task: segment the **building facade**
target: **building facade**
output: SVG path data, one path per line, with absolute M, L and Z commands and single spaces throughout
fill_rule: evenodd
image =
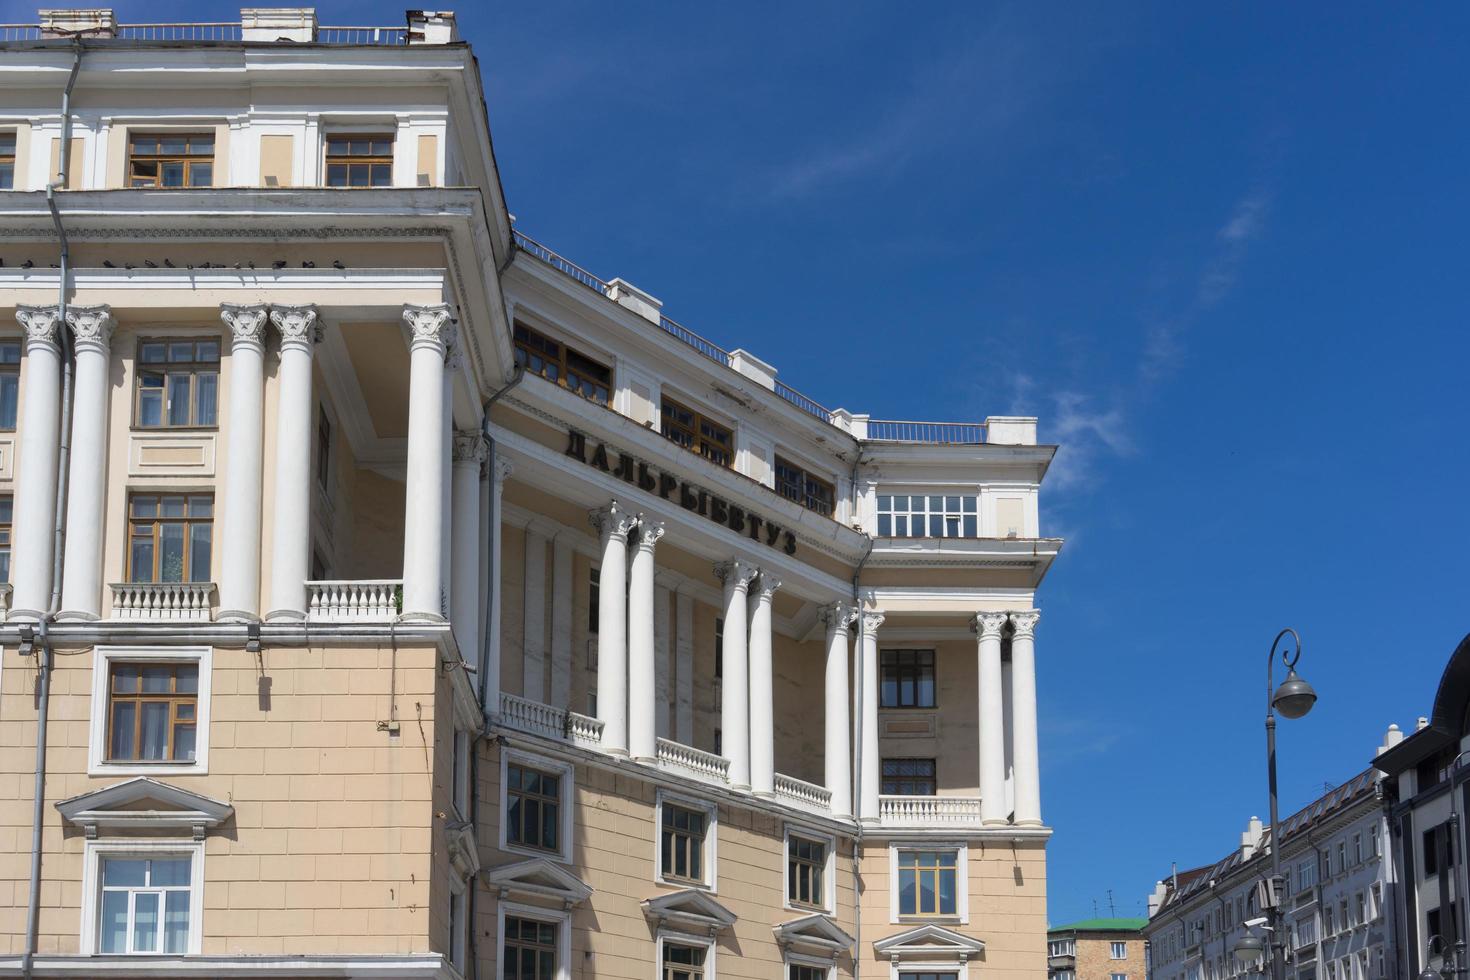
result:
M 1146 949 L 1143 931 L 1148 922 L 1145 918 L 1112 917 L 1086 920 L 1051 928 L 1048 932 L 1048 980 L 1146 980 L 1148 975 Z
M 1388 823 L 1383 804 L 1383 773 L 1369 768 L 1282 821 L 1282 873 L 1285 879 L 1284 916 L 1286 927 L 1287 978 L 1294 980 L 1390 980 L 1401 976 L 1396 967 L 1394 928 L 1397 878 L 1388 848 Z M 1241 836 L 1240 846 L 1215 864 L 1174 875 L 1159 882 L 1149 900 L 1149 918 L 1144 934 L 1149 946 L 1149 973 L 1157 980 L 1218 980 L 1261 973 L 1262 963 L 1241 961 L 1234 953 L 1235 944 L 1246 935 L 1270 941 L 1256 886 L 1271 873 L 1270 834 L 1254 816 Z
M 816 404 L 747 350 L 725 350 L 664 315 L 656 297 L 620 279 L 602 280 L 514 229 L 501 192 L 477 64 L 448 13 L 412 11 L 400 28 L 329 28 L 308 9 L 244 9 L 239 24 L 125 25 L 106 10 L 42 11 L 41 23 L 0 29 L 0 554 L 7 570 L 0 661 L 0 973 L 45 976 L 513 977 L 791 977 L 1035 978 L 1046 966 L 1046 869 L 1036 724 L 1036 593 L 1062 543 L 1041 533 L 1037 495 L 1055 448 L 1037 444 L 1035 419 L 993 416 L 982 423 L 891 422 Z

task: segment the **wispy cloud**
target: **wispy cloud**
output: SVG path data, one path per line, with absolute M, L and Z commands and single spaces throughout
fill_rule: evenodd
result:
M 1127 729 L 1114 718 L 1099 718 L 1087 717 L 1073 712 L 1063 715 L 1043 715 L 1040 732 L 1043 743 L 1043 758 L 1049 767 L 1062 767 L 1109 753 L 1127 733 Z

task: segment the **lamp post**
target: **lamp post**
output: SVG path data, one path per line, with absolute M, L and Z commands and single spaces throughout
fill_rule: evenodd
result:
M 1446 944 L 1443 936 L 1435 935 L 1430 937 L 1428 945 L 1427 959 L 1433 960 L 1435 941 L 1440 941 L 1441 956 L 1445 961 L 1441 970 L 1436 970 L 1427 964 L 1419 976 L 1419 980 L 1442 980 L 1463 976 L 1468 972 L 1465 965 L 1466 942 L 1462 939 L 1457 940 L 1446 958 L 1444 948 Z
M 1272 870 L 1270 891 L 1273 899 L 1267 913 L 1270 919 L 1270 980 L 1285 980 L 1285 949 L 1286 941 L 1281 904 L 1282 885 L 1281 862 L 1282 847 L 1279 833 L 1277 775 L 1275 734 L 1277 713 L 1288 719 L 1300 719 L 1312 709 L 1317 697 L 1311 686 L 1297 675 L 1294 668 L 1303 652 L 1299 634 L 1289 627 L 1277 633 L 1268 655 L 1267 701 L 1268 709 L 1266 720 Z M 1289 673 L 1279 687 L 1274 686 L 1274 663 L 1283 639 L 1290 635 L 1293 642 L 1291 650 L 1281 649 L 1281 660 Z

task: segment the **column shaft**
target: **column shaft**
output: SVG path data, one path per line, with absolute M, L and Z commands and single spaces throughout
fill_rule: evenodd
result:
M 879 673 L 877 631 L 884 621 L 883 613 L 869 612 L 861 615 L 860 677 L 862 710 L 860 719 L 861 757 L 861 790 L 859 804 L 859 818 L 866 821 L 878 821 L 880 814 L 881 766 L 878 723 L 879 707 Z
M 484 441 L 479 431 L 456 432 L 453 449 L 452 508 L 454 533 L 452 539 L 451 617 L 452 627 L 462 657 L 472 665 L 478 665 L 480 657 L 480 634 L 482 626 L 479 615 L 481 518 L 480 503 L 481 486 L 480 473 L 484 455 Z
M 306 578 L 311 566 L 311 435 L 316 419 L 311 397 L 311 357 L 321 334 L 315 306 L 272 306 L 271 321 L 281 333 L 281 363 L 278 379 L 280 391 L 276 404 L 276 484 L 272 512 L 276 523 L 271 538 L 271 587 L 268 619 L 295 620 L 306 619 Z
M 654 597 L 654 635 L 656 686 L 655 698 L 656 710 L 656 734 L 660 737 L 670 738 L 671 712 L 671 687 L 674 675 L 669 636 L 672 601 L 672 594 L 669 588 L 656 582 Z
M 693 745 L 693 694 L 694 690 L 693 645 L 693 601 L 690 595 L 680 592 L 675 595 L 675 634 L 674 639 L 676 670 L 674 725 L 674 740 L 687 745 Z
M 636 547 L 631 557 L 628 597 L 628 656 L 629 752 L 635 759 L 652 763 L 657 758 L 656 725 L 656 668 L 654 635 L 655 545 L 665 532 L 662 523 L 639 516 Z
M 716 574 L 723 580 L 723 662 L 721 711 L 722 753 L 729 761 L 729 780 L 732 785 L 741 789 L 750 789 L 749 685 L 748 662 L 748 623 L 747 594 L 749 585 L 757 570 L 738 559 L 716 565 Z
M 442 620 L 442 548 L 445 516 L 443 487 L 446 421 L 444 391 L 446 379 L 444 360 L 453 325 L 448 305 L 424 307 L 404 306 L 403 317 L 411 330 L 408 448 L 405 494 L 403 617 L 431 621 Z
M 1012 719 L 1014 762 L 1015 820 L 1017 824 L 1036 826 L 1042 825 L 1039 782 L 1039 758 L 1034 645 L 1034 629 L 1040 613 L 1032 611 L 1011 614 L 1015 630 L 1012 640 Z
M 54 528 L 60 444 L 60 332 L 63 328 L 58 308 L 18 307 L 16 316 L 26 331 L 25 360 L 25 393 L 20 427 L 13 511 L 13 539 L 11 573 L 12 590 L 10 619 L 38 619 L 50 611 L 53 576 Z
M 842 602 L 824 608 L 822 615 L 826 628 L 825 696 L 825 784 L 831 795 L 831 811 L 838 816 L 852 816 L 851 780 L 849 662 L 849 627 L 853 618 L 852 607 Z
M 550 704 L 560 708 L 573 708 L 571 701 L 574 578 L 574 552 L 567 533 L 558 533 L 552 543 L 552 579 L 550 649 Z
M 504 480 L 512 473 L 512 464 L 507 458 L 494 454 L 493 448 L 489 474 L 489 506 L 487 518 L 490 524 L 488 603 L 490 634 L 485 643 L 485 662 L 482 667 L 485 703 L 482 708 L 491 717 L 499 716 L 500 710 L 502 611 L 502 548 L 503 526 L 501 518 Z
M 979 635 L 978 652 L 981 820 L 984 825 L 998 825 L 1007 823 L 1004 763 L 1004 732 L 1005 728 L 1001 655 L 1001 632 L 1007 617 L 1005 613 L 981 613 L 976 616 L 976 624 Z
M 102 538 L 106 490 L 106 461 L 110 344 L 114 323 L 109 307 L 72 307 L 66 317 L 74 332 L 75 366 L 73 392 L 71 454 L 67 496 L 66 540 L 60 618 L 90 620 L 99 618 L 101 601 Z
M 759 795 L 774 796 L 774 739 L 772 599 L 781 582 L 765 572 L 760 574 L 751 606 L 749 632 L 750 778 L 752 791 Z
M 629 746 L 628 717 L 627 607 L 626 602 L 627 567 L 627 537 L 633 522 L 632 517 L 615 503 L 592 514 L 593 522 L 599 527 L 602 559 L 599 576 L 597 683 L 597 713 L 603 724 L 602 746 L 609 752 L 626 754 Z
M 226 461 L 220 509 L 220 548 L 219 619 L 251 621 L 259 618 L 263 470 L 264 346 L 269 307 L 222 305 L 221 318 L 232 330 L 228 409 L 229 439 L 224 456 Z

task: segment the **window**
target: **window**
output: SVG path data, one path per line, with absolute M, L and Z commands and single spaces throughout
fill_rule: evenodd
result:
M 1311 887 L 1315 882 L 1315 861 L 1309 860 L 1300 862 L 1297 868 L 1298 890 L 1305 891 Z
M 1049 956 L 1071 956 L 1075 955 L 1075 939 L 1063 939 L 1061 940 L 1054 940 L 1049 942 Z
M 1371 887 L 1371 905 L 1372 917 L 1374 921 L 1378 920 L 1382 915 L 1383 906 L 1382 899 L 1382 885 L 1378 882 L 1374 882 Z
M 559 342 L 516 322 L 514 329 L 514 360 L 528 372 L 554 382 L 588 399 L 604 405 L 609 404 L 612 379 L 610 369 Z
M 723 636 L 724 622 L 723 618 L 716 618 L 715 622 L 714 653 L 714 679 L 723 679 L 723 655 L 724 651 L 723 642 Z
M 1110 943 L 1110 955 L 1112 959 L 1127 959 L 1127 943 L 1115 941 Z
M 1347 861 L 1346 841 L 1339 841 L 1337 844 L 1337 871 L 1341 873 L 1347 870 L 1348 866 Z
M 136 188 L 172 188 L 209 187 L 213 185 L 214 137 L 212 133 L 132 134 L 129 148 L 129 186 Z
M 829 846 L 827 842 L 790 834 L 787 840 L 787 895 L 789 904 L 824 910 L 827 906 L 825 891 L 828 850 Z
M 827 968 L 809 964 L 792 962 L 788 966 L 788 980 L 827 980 L 829 971 Z
M 178 495 L 134 494 L 129 501 L 128 581 L 134 583 L 163 583 L 206 582 L 210 580 L 212 540 L 212 495 Z
M 1329 936 L 1334 935 L 1336 931 L 1334 920 L 1334 913 L 1332 905 L 1325 905 L 1323 911 L 1323 927 L 1324 935 Z
M 898 975 L 903 980 L 957 980 L 958 976 L 957 972 L 909 972 L 905 971 Z
M 1371 856 L 1376 858 L 1380 855 L 1379 832 L 1379 828 L 1375 823 L 1370 829 L 1370 852 Z
M 557 980 L 557 924 L 533 919 L 507 915 L 504 920 L 502 933 L 503 979 L 508 980 Z
M 393 135 L 342 134 L 328 138 L 326 152 L 326 185 L 330 187 L 357 188 L 392 186 L 393 157 Z
M 191 922 L 194 918 L 194 855 L 163 853 L 134 855 L 120 852 L 99 856 L 96 952 L 103 954 L 187 954 L 191 946 Z
M 936 759 L 883 759 L 882 764 L 882 777 L 880 792 L 884 795 L 917 796 L 934 796 L 937 790 Z
M 1361 925 L 1369 921 L 1367 910 L 1367 898 L 1365 893 L 1360 891 L 1355 894 L 1355 906 L 1356 914 L 1355 925 Z
M 662 430 L 665 437 L 685 448 L 698 453 L 716 464 L 728 467 L 734 465 L 733 436 L 731 430 L 664 396 L 661 403 L 662 419 Z
M 1353 860 L 1355 866 L 1363 861 L 1362 837 L 1361 834 L 1354 834 L 1353 839 Z
M 594 635 L 598 634 L 599 622 L 600 588 L 600 568 L 593 567 L 589 571 L 589 596 L 588 619 L 588 632 Z
M 448 924 L 449 938 L 448 946 L 452 965 L 463 975 L 465 971 L 468 942 L 466 912 L 466 894 L 461 884 L 460 890 L 454 890 L 455 885 L 451 883 L 451 892 L 449 898 L 449 920 Z
M 199 664 L 180 662 L 112 662 L 110 671 L 109 688 L 107 762 L 192 762 L 196 758 Z
M 906 916 L 954 916 L 958 914 L 957 897 L 957 856 L 955 851 L 901 851 L 898 856 L 898 876 L 899 914 Z
M 1128 975 L 1125 973 L 1111 973 L 1111 980 L 1128 980 Z M 1212 965 L 1212 976 L 1215 968 Z
M 902 495 L 880 494 L 878 498 L 878 537 L 978 537 L 977 495 Z
M 0 190 L 8 190 L 14 188 L 14 174 L 16 158 L 16 136 L 14 132 L 0 133 Z
M 17 425 L 19 369 L 22 348 L 19 342 L 6 341 L 0 343 L 0 431 L 14 431 Z
M 220 344 L 217 339 L 179 340 L 149 340 L 140 343 L 137 358 L 135 425 L 141 428 L 213 427 L 217 425 L 218 387 Z
M 835 502 L 835 489 L 833 485 L 799 466 L 777 455 L 775 463 L 775 487 L 778 493 L 812 511 L 828 516 L 832 514 Z
M 556 852 L 560 852 L 560 775 L 517 763 L 508 763 L 507 768 L 507 780 L 505 814 L 507 843 L 531 848 Z
M 661 826 L 661 873 L 667 879 L 700 884 L 704 884 L 704 850 L 708 816 L 705 812 L 666 802 L 662 807 Z
M 931 708 L 935 706 L 935 652 L 931 650 L 884 650 L 881 654 L 880 706 L 884 708 Z
M 1347 931 L 1351 928 L 1353 924 L 1350 919 L 1348 899 L 1343 898 L 1338 905 L 1339 915 L 1338 919 L 1339 927 L 1342 931 Z
M 13 495 L 0 495 L 0 583 L 10 582 L 11 538 L 12 534 L 13 512 Z
M 331 424 L 324 406 L 319 406 L 317 429 L 317 447 L 316 476 L 319 487 L 324 491 L 329 489 L 331 438 L 332 431 Z
M 662 961 L 663 965 L 663 980 L 701 980 L 704 975 L 705 960 L 708 951 L 707 947 L 681 944 L 667 941 L 663 943 Z

